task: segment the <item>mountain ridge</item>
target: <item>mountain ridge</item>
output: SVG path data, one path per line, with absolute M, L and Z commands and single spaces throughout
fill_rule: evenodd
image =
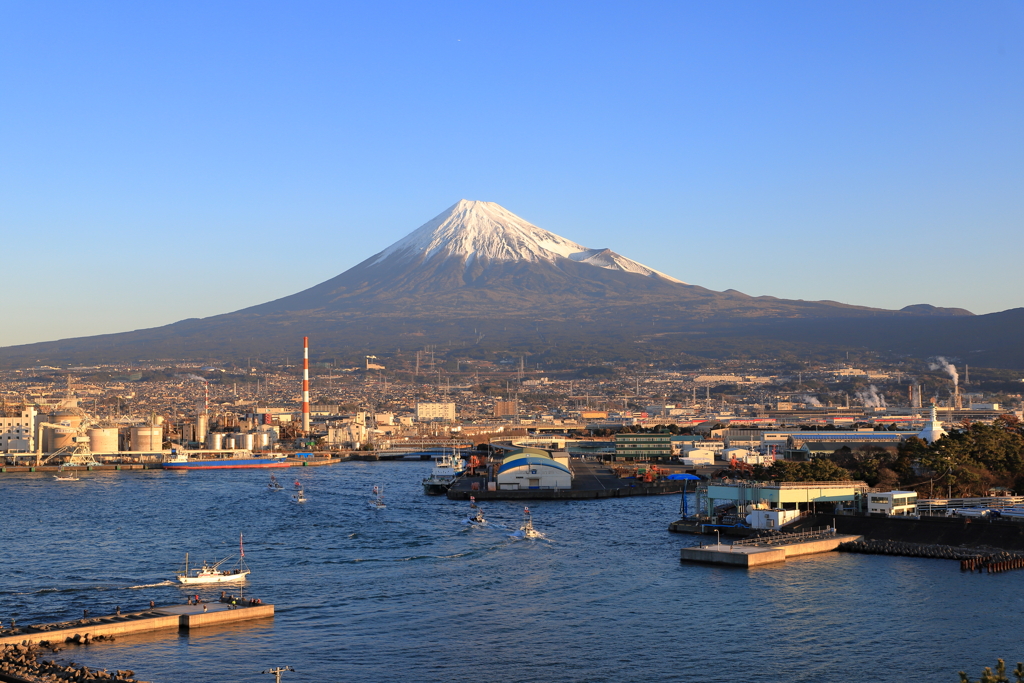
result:
M 395 243 L 336 276 L 303 291 L 229 313 L 131 332 L 0 348 L 0 361 L 6 365 L 70 358 L 75 363 L 159 357 L 200 358 L 285 354 L 302 335 L 316 339 L 316 347 L 337 356 L 420 344 L 453 343 L 516 347 L 522 354 L 545 348 L 545 353 L 614 354 L 648 356 L 653 348 L 664 354 L 792 353 L 797 349 L 838 354 L 855 339 L 859 348 L 877 349 L 879 353 L 950 355 L 981 351 L 1002 364 L 1024 363 L 1023 354 L 1000 340 L 980 347 L 972 335 L 1006 326 L 1006 340 L 1024 329 L 1024 318 L 1013 313 L 975 316 L 968 311 L 916 304 L 897 311 L 829 301 L 805 301 L 748 295 L 732 289 L 718 292 L 673 278 L 608 249 L 591 249 L 536 226 L 493 203 L 461 200 Z

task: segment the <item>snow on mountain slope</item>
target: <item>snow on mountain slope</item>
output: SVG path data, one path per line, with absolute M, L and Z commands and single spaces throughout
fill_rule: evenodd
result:
M 606 249 L 590 249 L 532 224 L 526 221 L 493 202 L 462 200 L 376 256 L 372 265 L 393 257 L 403 260 L 426 259 L 437 256 L 462 258 L 467 266 L 475 259 L 498 261 L 556 262 L 560 259 L 567 259 L 606 269 L 635 273 L 650 277 L 656 277 L 681 284 L 685 283 Z

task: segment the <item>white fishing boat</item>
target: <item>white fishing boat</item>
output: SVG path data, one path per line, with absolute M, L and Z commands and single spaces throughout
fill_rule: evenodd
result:
M 304 489 L 301 484 L 297 479 L 295 482 L 296 491 L 292 495 L 290 500 L 294 503 L 301 504 L 306 502 L 307 500 L 304 494 Z
M 370 499 L 369 506 L 371 509 L 382 510 L 386 508 L 386 505 L 384 501 L 384 489 L 383 485 L 374 485 L 372 490 L 374 497 Z
M 280 490 L 284 487 L 281 484 L 274 475 L 271 475 L 270 480 L 267 485 L 268 489 L 273 491 Z
M 512 535 L 522 538 L 537 538 L 542 537 L 542 534 L 534 529 L 532 521 L 532 516 L 528 507 L 524 507 L 524 520 L 518 531 Z
M 440 459 L 436 460 L 430 476 L 422 480 L 424 491 L 427 495 L 441 495 L 447 492 L 458 476 L 465 469 L 465 461 L 454 453 L 443 455 Z
M 244 548 L 242 542 L 242 537 L 240 534 L 240 551 L 237 564 L 231 569 L 221 569 L 228 561 L 236 556 L 233 555 L 211 564 L 205 561 L 199 568 L 189 568 L 189 556 L 186 552 L 185 561 L 185 568 L 183 572 L 175 575 L 181 584 L 227 583 L 245 581 L 247 576 L 250 572 L 244 561 Z
M 64 474 L 64 467 L 61 465 L 58 469 L 58 473 L 54 475 L 55 480 L 60 481 L 80 481 L 80 479 L 73 471 L 67 474 Z

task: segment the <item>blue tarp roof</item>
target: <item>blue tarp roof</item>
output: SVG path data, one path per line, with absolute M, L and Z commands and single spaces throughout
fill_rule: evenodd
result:
M 666 477 L 667 480 L 700 480 L 700 477 L 691 474 L 681 473 L 676 474 L 671 474 Z

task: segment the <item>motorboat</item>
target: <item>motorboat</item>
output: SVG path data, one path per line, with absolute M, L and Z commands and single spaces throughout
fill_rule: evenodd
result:
M 372 491 L 374 497 L 370 499 L 369 504 L 370 509 L 382 510 L 386 508 L 386 504 L 384 502 L 384 490 L 383 485 L 374 485 Z
M 512 535 L 522 538 L 537 538 L 542 537 L 542 534 L 534 529 L 532 521 L 532 515 L 528 507 L 524 507 L 524 520 L 519 530 Z
M 277 480 L 275 475 L 271 475 L 270 480 L 267 485 L 268 489 L 274 491 L 283 489 L 283 487 L 279 481 Z
M 221 569 L 228 561 L 237 556 L 233 555 L 214 563 L 204 562 L 201 567 L 193 568 L 189 567 L 189 556 L 186 552 L 184 572 L 175 575 L 179 582 L 185 584 L 227 583 L 245 581 L 250 571 L 244 561 L 244 548 L 240 534 L 240 550 L 237 563 L 232 569 Z
M 73 471 L 65 475 L 63 466 L 58 467 L 58 468 L 58 473 L 54 475 L 55 480 L 60 481 L 80 481 L 80 479 Z
M 471 495 L 470 500 L 471 515 L 465 520 L 465 524 L 478 525 L 482 526 L 487 523 L 482 509 L 476 503 L 475 497 Z
M 291 499 L 292 502 L 300 504 L 305 503 L 307 499 L 304 494 L 304 490 L 300 487 L 296 492 L 292 494 Z

